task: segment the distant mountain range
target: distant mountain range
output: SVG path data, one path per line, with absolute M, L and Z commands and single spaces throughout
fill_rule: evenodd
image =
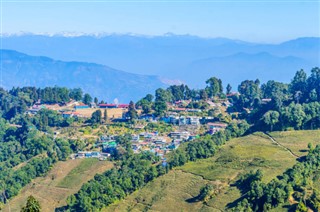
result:
M 3 36 L 3 48 L 17 50 L 32 55 L 47 56 L 56 59 L 67 61 L 82 61 L 102 64 L 137 74 L 156 75 L 166 78 L 166 82 L 184 82 L 193 87 L 202 87 L 206 79 L 212 76 L 221 77 L 225 85 L 230 82 L 234 88 L 243 80 L 259 78 L 262 82 L 271 79 L 289 82 L 294 73 L 301 68 L 307 71 L 316 66 L 320 66 L 320 38 L 312 37 L 299 38 L 278 44 L 261 44 L 223 38 L 203 38 L 195 36 L 167 34 L 163 36 L 155 36 L 151 37 L 131 35 L 75 36 L 60 36 L 32 35 Z
M 47 57 L 31 56 L 11 50 L 0 50 L 2 55 L 3 81 L 3 86 L 8 89 L 13 87 L 32 86 L 40 87 L 53 86 L 64 86 L 70 88 L 82 88 L 84 92 L 87 92 L 103 101 L 113 102 L 116 98 L 121 102 L 128 102 L 132 100 L 136 101 L 148 93 L 154 93 L 154 90 L 160 87 L 165 87 L 166 85 L 156 76 L 134 74 L 114 69 L 106 66 L 93 63 L 77 62 L 67 62 L 55 60 Z

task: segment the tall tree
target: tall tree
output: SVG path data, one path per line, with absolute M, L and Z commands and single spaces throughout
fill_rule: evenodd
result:
M 201 89 L 200 92 L 200 99 L 205 100 L 209 99 L 208 98 L 208 95 L 205 89 Z
M 104 118 L 105 124 L 107 122 L 108 118 L 107 113 L 107 109 L 105 109 L 104 112 Z
M 275 111 L 270 111 L 266 112 L 263 116 L 262 119 L 264 123 L 270 126 L 270 131 L 273 131 L 273 126 L 279 122 L 279 116 L 280 116 L 279 112 Z
M 223 91 L 222 83 L 221 79 L 219 79 L 215 77 L 212 77 L 206 81 L 207 86 L 206 90 L 207 88 L 210 99 L 211 98 L 215 96 Z
M 259 87 L 258 83 L 255 82 L 251 80 L 246 80 L 242 82 L 241 83 L 238 87 L 238 90 L 241 95 L 242 97 L 243 95 L 243 103 L 245 107 L 251 107 L 255 101 L 255 99 L 260 99 L 261 97 L 260 87 Z
M 92 101 L 92 97 L 87 93 L 86 93 L 83 98 L 83 103 L 86 104 L 90 104 Z
M 70 97 L 71 98 L 77 101 L 80 101 L 82 98 L 83 93 L 81 89 L 79 88 L 75 88 L 77 89 L 73 89 L 71 90 L 69 95 Z
M 39 212 L 41 211 L 41 207 L 39 202 L 40 201 L 36 200 L 32 195 L 28 197 L 26 205 L 21 209 L 21 212 Z
M 308 85 L 308 87 L 309 93 L 313 92 L 312 97 L 317 97 L 317 98 L 320 102 L 320 68 L 316 67 L 311 70 L 311 74 L 309 78 L 307 79 Z M 316 101 L 314 98 L 312 101 Z M 309 95 L 311 95 L 310 93 Z
M 96 97 L 94 97 L 94 102 L 97 106 L 98 104 L 98 98 Z
M 128 110 L 128 114 L 127 112 L 129 118 L 131 119 L 129 120 L 133 120 L 137 118 L 138 116 L 135 106 L 135 105 L 133 101 L 130 101 Z
M 91 123 L 95 124 L 96 123 L 101 123 L 102 115 L 101 110 L 100 109 L 96 110 L 92 115 L 90 120 L 91 122 Z
M 300 71 L 297 71 L 294 77 L 289 86 L 291 94 L 294 96 L 297 102 L 302 98 L 304 99 L 306 97 L 307 91 L 307 75 L 305 71 L 301 69 Z
M 153 101 L 154 96 L 151 94 L 147 94 L 144 98 L 146 101 L 151 102 Z
M 156 90 L 155 99 L 156 102 L 160 101 L 167 102 L 171 102 L 172 100 L 172 96 L 170 92 L 161 88 L 160 88 Z
M 226 88 L 226 94 L 230 94 L 232 89 L 232 87 L 229 83 Z
M 271 80 L 261 86 L 262 97 L 265 98 L 270 98 L 272 101 L 272 108 L 279 110 L 282 106 L 284 102 L 288 100 L 290 96 L 289 94 L 290 94 L 288 90 L 288 85 L 283 83 L 278 82 Z
M 200 193 L 198 197 L 199 199 L 205 203 L 207 203 L 209 200 L 214 194 L 214 189 L 213 185 L 207 184 L 205 186 L 201 188 Z

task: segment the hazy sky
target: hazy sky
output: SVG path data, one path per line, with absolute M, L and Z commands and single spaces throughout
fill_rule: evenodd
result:
M 77 1 L 50 1 L 2 0 L 2 33 L 30 32 L 35 33 L 59 33 L 63 32 L 92 33 L 132 33 L 150 35 L 159 35 L 169 32 L 177 34 L 190 34 L 205 37 L 225 37 L 239 39 L 247 41 L 272 42 L 277 42 L 303 36 L 320 36 L 320 4 L 319 0 L 313 1 L 220 1 L 152 1 Z

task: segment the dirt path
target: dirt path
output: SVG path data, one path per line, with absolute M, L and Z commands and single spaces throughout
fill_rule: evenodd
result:
M 299 156 L 293 152 L 291 151 L 293 150 L 291 150 L 285 146 L 276 141 L 269 133 L 265 132 L 263 132 L 271 141 L 280 147 L 286 150 L 287 151 L 293 156 L 297 158 L 301 157 Z

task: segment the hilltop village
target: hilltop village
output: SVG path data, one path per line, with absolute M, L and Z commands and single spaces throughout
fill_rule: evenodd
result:
M 205 101 L 195 100 L 181 100 L 173 102 L 166 102 L 167 110 L 163 115 L 159 116 L 152 114 L 144 114 L 141 106 L 132 106 L 137 115 L 136 119 L 133 122 L 128 116 L 130 104 L 116 104 L 96 103 L 92 102 L 85 104 L 81 101 L 72 100 L 64 104 L 42 104 L 40 99 L 26 111 L 26 114 L 33 116 L 39 113 L 40 110 L 51 110 L 56 112 L 65 119 L 69 119 L 82 120 L 83 124 L 82 127 L 88 127 L 85 123 L 92 118 L 97 111 L 101 111 L 100 124 L 107 129 L 104 133 L 99 132 L 97 135 L 77 135 L 81 138 L 88 138 L 93 139 L 93 144 L 85 151 L 80 151 L 70 156 L 72 159 L 81 158 L 88 158 L 95 157 L 104 160 L 118 149 L 117 137 L 124 132 L 112 132 L 117 128 L 122 128 L 119 126 L 127 126 L 131 131 L 130 136 L 132 148 L 135 154 L 145 151 L 150 151 L 164 160 L 167 153 L 178 148 L 182 143 L 193 140 L 201 135 L 208 134 L 213 134 L 229 126 L 225 120 L 229 116 L 226 112 L 229 106 L 233 106 L 227 98 L 223 99 L 212 98 Z M 57 137 L 62 136 L 65 129 L 61 130 L 57 127 L 54 133 Z M 200 104 L 206 103 L 206 107 L 197 108 L 189 108 L 190 105 Z M 231 93 L 227 96 L 236 96 L 240 93 Z M 165 130 L 161 129 L 156 129 L 164 125 Z

